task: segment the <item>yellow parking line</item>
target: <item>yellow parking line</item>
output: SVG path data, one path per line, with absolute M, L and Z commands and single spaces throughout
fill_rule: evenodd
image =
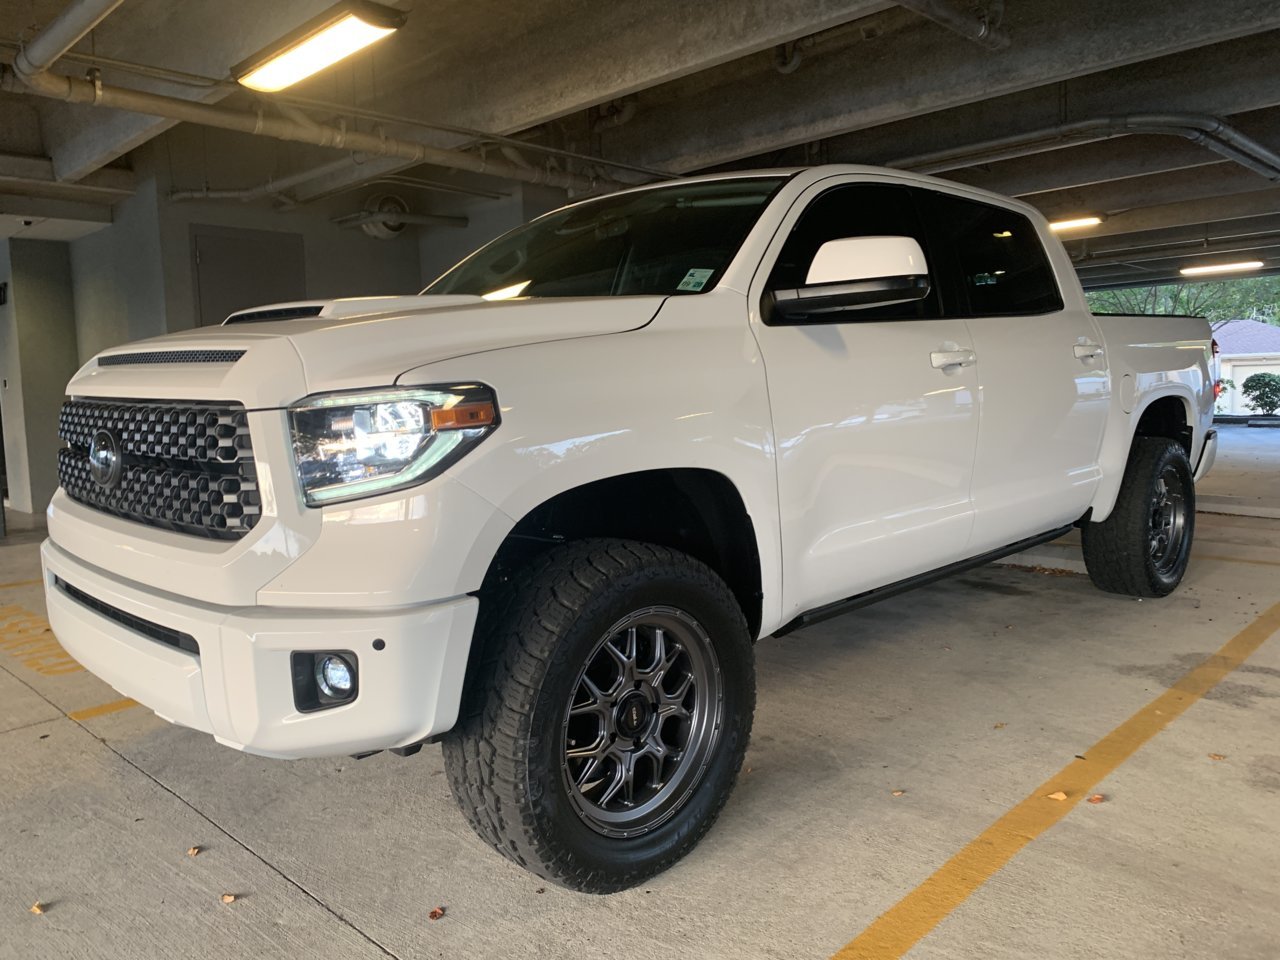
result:
M 31 579 L 33 580 L 28 580 L 12 582 L 0 584 L 0 589 L 4 589 L 15 588 L 25 586 L 36 585 L 42 583 L 42 579 Z
M 1030 842 L 1064 817 L 1095 786 L 1241 664 L 1280 628 L 1280 602 L 1272 606 L 1202 663 L 1088 749 L 1083 758 L 1073 761 L 1031 793 L 833 956 L 837 960 L 895 960 L 906 953 Z M 1050 799 L 1050 794 L 1065 793 L 1066 800 Z
M 73 712 L 67 714 L 68 718 L 77 722 L 117 712 L 137 706 L 137 701 L 130 699 L 124 699 Z

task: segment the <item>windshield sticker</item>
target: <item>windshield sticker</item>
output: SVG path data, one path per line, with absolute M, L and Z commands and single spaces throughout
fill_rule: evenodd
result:
M 701 291 L 714 273 L 714 269 L 691 268 L 677 287 L 677 291 Z

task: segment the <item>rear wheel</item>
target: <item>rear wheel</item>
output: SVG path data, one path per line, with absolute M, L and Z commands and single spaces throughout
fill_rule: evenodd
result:
M 1084 559 L 1094 585 L 1111 592 L 1143 597 L 1162 597 L 1173 591 L 1181 581 L 1187 567 L 1194 530 L 1195 507 L 1194 480 L 1186 453 L 1180 443 L 1166 438 L 1135 438 L 1116 506 L 1104 522 L 1086 524 L 1082 532 Z
M 444 744 L 446 771 L 456 798 L 477 833 L 507 857 L 554 882 L 585 892 L 609 893 L 643 881 L 682 858 L 710 828 L 732 788 L 747 745 L 755 699 L 752 649 L 742 613 L 727 586 L 706 566 L 679 552 L 632 541 L 594 540 L 554 548 L 521 573 L 520 583 L 487 600 L 476 635 L 484 654 L 469 684 L 460 725 Z

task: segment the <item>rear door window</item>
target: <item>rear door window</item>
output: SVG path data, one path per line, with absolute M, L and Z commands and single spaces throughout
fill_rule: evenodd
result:
M 948 315 L 969 317 L 1043 314 L 1063 309 L 1063 301 L 1040 238 L 1030 220 L 1020 213 L 982 202 L 927 190 L 919 190 L 932 241 L 932 253 L 938 258 Z

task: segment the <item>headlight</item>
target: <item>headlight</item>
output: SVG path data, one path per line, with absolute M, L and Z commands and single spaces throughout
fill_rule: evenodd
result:
M 315 505 L 375 495 L 421 483 L 443 471 L 498 427 L 499 415 L 495 394 L 489 387 L 475 384 L 394 389 L 309 397 L 289 409 L 296 469 L 307 504 Z

